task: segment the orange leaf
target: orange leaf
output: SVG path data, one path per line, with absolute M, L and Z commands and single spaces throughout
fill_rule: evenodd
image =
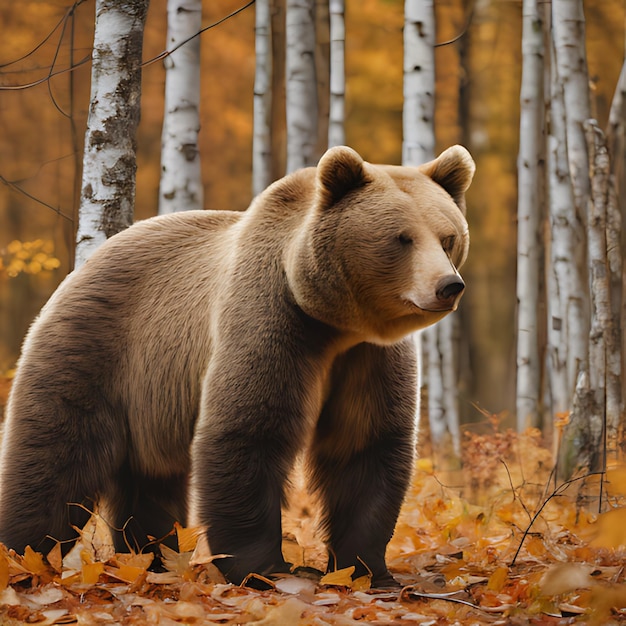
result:
M 55 544 L 55 545 L 46 556 L 48 562 L 57 573 L 61 573 L 63 569 L 63 560 L 61 546 L 60 542 Z
M 508 568 L 503 566 L 496 568 L 489 578 L 487 585 L 488 589 L 497 593 L 499 593 L 503 588 L 507 580 L 508 576 Z
M 323 576 L 320 581 L 321 585 L 344 586 L 351 587 L 353 582 L 352 579 L 352 575 L 355 570 L 355 566 L 350 566 L 350 567 L 337 570 L 328 573 Z
M 368 591 L 371 587 L 371 582 L 372 576 L 367 574 L 357 578 L 353 580 L 350 586 L 353 591 Z
M 30 546 L 26 546 L 22 563 L 25 568 L 31 573 L 38 575 L 41 575 L 47 573 L 48 569 L 41 554 L 34 551 Z
M 104 571 L 104 564 L 100 562 L 95 563 L 85 563 L 82 568 L 82 583 L 87 584 L 96 584 L 98 581 L 100 576 Z
M 0 590 L 4 589 L 8 586 L 9 578 L 9 562 L 8 555 L 3 549 L 0 553 Z
M 177 536 L 179 552 L 181 553 L 193 551 L 196 547 L 199 536 L 205 531 L 204 527 L 196 527 L 184 528 L 176 521 L 175 526 Z
M 132 583 L 138 580 L 142 576 L 146 574 L 146 570 L 145 568 L 123 565 L 118 568 L 107 568 L 107 573 L 116 578 L 125 582 Z
M 596 526 L 593 540 L 590 542 L 592 546 L 598 547 L 615 548 L 615 549 L 626 546 L 626 507 L 620 508 L 608 511 L 598 516 L 595 526 Z

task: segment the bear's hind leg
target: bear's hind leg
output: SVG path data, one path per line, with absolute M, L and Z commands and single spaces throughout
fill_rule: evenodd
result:
M 405 343 L 387 347 L 361 344 L 342 356 L 333 369 L 331 391 L 320 417 L 309 460 L 314 488 L 319 492 L 324 508 L 324 521 L 329 551 L 329 571 L 355 566 L 355 577 L 372 572 L 372 586 L 384 587 L 397 585 L 387 568 L 385 561 L 386 546 L 391 538 L 410 479 L 413 466 L 416 386 L 415 356 L 411 345 Z
M 176 521 L 183 527 L 187 524 L 187 476 L 182 474 L 164 478 L 148 478 L 131 473 L 126 463 L 104 497 L 107 520 L 112 526 L 113 541 L 116 552 L 137 552 L 152 551 L 158 554 L 158 545 L 162 543 L 173 549 L 179 549 L 175 529 Z
M 113 460 L 122 444 L 113 432 L 99 434 L 90 429 L 90 425 L 111 423 L 97 412 L 90 413 L 82 407 L 59 405 L 47 399 L 43 390 L 39 395 L 31 389 L 29 394 L 15 396 L 10 404 L 10 410 L 6 423 L 0 463 L 0 542 L 22 554 L 27 545 L 45 554 L 59 541 L 64 553 L 68 552 L 79 535 L 75 529 L 84 526 L 114 464 Z

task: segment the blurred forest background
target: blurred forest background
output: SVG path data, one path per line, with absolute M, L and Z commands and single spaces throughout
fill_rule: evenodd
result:
M 3 33 L 0 43 L 0 189 L 0 374 L 13 369 L 26 329 L 43 304 L 70 268 L 81 176 L 82 146 L 89 103 L 90 65 L 88 61 L 93 40 L 94 0 L 78 2 L 64 28 L 62 18 L 73 7 L 64 0 L 26 0 L 0 5 Z M 458 313 L 468 348 L 462 359 L 460 406 L 463 422 L 483 418 L 475 404 L 493 413 L 513 413 L 515 405 L 516 222 L 522 15 L 521 0 L 436 0 L 437 42 L 454 42 L 436 47 L 436 131 L 438 150 L 456 142 L 468 146 L 477 163 L 477 173 L 468 195 L 468 218 L 472 242 L 469 260 L 462 272 L 468 288 Z M 254 56 L 254 6 L 202 35 L 202 93 L 200 138 L 205 208 L 245 210 L 251 199 Z M 346 0 L 346 141 L 370 161 L 400 164 L 402 136 L 402 31 L 404 19 L 402 0 Z M 626 7 L 623 0 L 585 0 L 588 63 L 594 115 L 603 129 L 624 57 Z M 164 85 L 164 65 L 159 61 L 144 65 L 141 122 L 139 126 L 136 220 L 157 214 Z M 151 0 L 145 32 L 143 58 L 147 63 L 166 48 L 166 0 Z M 204 2 L 203 24 L 215 22 L 244 4 L 235 0 Z M 274 135 L 276 179 L 284 174 L 284 133 Z M 318 34 L 320 48 L 328 48 L 323 32 Z M 85 60 L 73 73 L 61 71 Z

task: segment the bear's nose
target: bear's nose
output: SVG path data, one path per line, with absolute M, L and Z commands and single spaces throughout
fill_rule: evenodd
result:
M 441 278 L 438 283 L 436 289 L 436 298 L 442 303 L 448 304 L 452 309 L 456 304 L 465 287 L 465 284 L 458 274 L 453 274 Z

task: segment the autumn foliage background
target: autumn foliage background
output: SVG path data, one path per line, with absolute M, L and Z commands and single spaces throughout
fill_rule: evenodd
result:
M 5 35 L 0 42 L 0 183 L 0 304 L 0 372 L 13 368 L 27 326 L 68 269 L 78 202 L 83 138 L 89 101 L 90 65 L 87 61 L 73 72 L 46 77 L 88 58 L 93 37 L 94 0 L 80 2 L 74 11 L 75 21 L 63 30 L 60 20 L 71 5 L 63 0 L 27 0 L 18 5 L 4 3 L 0 10 Z M 495 412 L 514 411 L 515 332 L 516 165 L 519 129 L 519 92 L 521 65 L 521 2 L 436 0 L 437 40 L 443 43 L 463 34 L 455 43 L 436 47 L 436 132 L 439 149 L 460 141 L 469 148 L 477 163 L 477 174 L 468 196 L 468 217 L 473 244 L 463 274 L 469 287 L 459 310 L 466 345 L 461 366 L 460 406 L 464 422 L 481 418 L 471 403 Z M 206 208 L 245 210 L 251 199 L 251 145 L 254 68 L 254 7 L 202 35 L 202 95 L 200 144 Z M 346 141 L 371 162 L 401 162 L 403 1 L 399 0 L 348 0 L 346 10 Z M 139 126 L 136 217 L 140 219 L 155 214 L 157 206 L 164 81 L 163 62 L 149 62 L 165 49 L 166 0 L 151 1 L 145 33 L 141 122 Z M 589 75 L 592 80 L 594 113 L 603 128 L 623 60 L 625 7 L 621 0 L 586 0 Z M 14 258 L 8 246 L 15 240 L 52 242 L 58 270 L 10 276 L 6 269 Z M 233 0 L 218 0 L 204 5 L 204 24 L 213 23 L 244 4 Z M 284 133 L 278 123 L 275 134 L 276 178 L 284 174 Z M 23 89 L 11 88 L 42 80 L 38 85 Z
M 548 442 L 538 430 L 517 435 L 507 428 L 514 404 L 515 364 L 514 348 L 516 171 L 521 60 L 521 3 L 492 0 L 470 4 L 462 0 L 436 0 L 438 39 L 442 43 L 463 34 L 457 42 L 436 48 L 437 78 L 436 130 L 440 149 L 457 142 L 468 145 L 479 167 L 467 201 L 473 249 L 463 275 L 469 287 L 459 312 L 469 347 L 463 356 L 460 395 L 465 429 L 462 460 L 449 463 L 445 450 L 431 450 L 427 432 L 422 432 L 415 478 L 389 551 L 390 566 L 407 588 L 400 594 L 369 594 L 367 580 L 356 590 L 344 571 L 321 582 L 288 579 L 277 583 L 280 593 L 244 590 L 223 583 L 192 528 L 185 531 L 181 554 L 168 553 L 166 572 L 150 573 L 145 555 L 112 555 L 102 520 L 64 560 L 56 552 L 45 561 L 31 550 L 21 557 L 0 548 L 0 623 L 244 623 L 287 624 L 418 623 L 603 624 L 626 620 L 626 588 L 623 565 L 626 554 L 626 470 L 615 465 L 604 476 L 578 477 L 569 484 L 558 483 L 553 472 L 553 453 L 558 443 L 559 425 Z M 22 338 L 32 319 L 70 267 L 73 230 L 77 213 L 83 138 L 89 99 L 89 62 L 70 73 L 56 72 L 88 58 L 93 37 L 94 1 L 78 2 L 65 30 L 60 20 L 70 7 L 64 0 L 28 0 L 0 5 L 4 36 L 0 40 L 0 265 L 0 407 L 4 404 Z M 254 12 L 251 8 L 202 36 L 202 130 L 200 135 L 206 208 L 245 209 L 251 198 L 251 147 L 254 64 Z M 347 142 L 371 162 L 401 162 L 403 1 L 397 0 L 346 1 Z M 138 141 L 137 219 L 156 214 L 164 79 L 163 64 L 149 62 L 165 48 L 165 0 L 152 0 L 145 32 L 142 107 Z M 585 3 L 594 113 L 603 128 L 624 56 L 625 5 L 621 0 L 590 0 Z M 294 562 L 322 568 L 323 552 L 315 527 L 315 502 L 295 484 L 291 508 L 285 515 L 285 550 Z M 241 5 L 233 0 L 205 2 L 205 23 L 214 22 Z M 276 132 L 276 178 L 283 174 L 284 134 Z

